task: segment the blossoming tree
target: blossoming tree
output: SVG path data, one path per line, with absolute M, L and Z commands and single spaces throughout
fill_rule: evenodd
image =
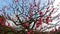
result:
M 54 26 L 55 30 L 56 30 L 56 26 L 60 25 L 58 24 L 60 21 L 59 20 L 60 13 L 58 13 L 57 15 L 54 16 L 54 14 L 58 12 L 59 9 L 59 7 L 57 8 L 54 5 L 55 0 L 46 0 L 46 3 L 42 3 L 42 1 L 41 0 L 38 0 L 38 1 L 37 0 L 32 0 L 31 2 L 29 2 L 30 0 L 12 0 L 12 3 L 9 3 L 9 6 L 5 6 L 2 8 L 1 12 L 3 12 L 3 14 L 2 14 L 4 16 L 4 18 L 6 20 L 6 24 L 4 23 L 6 25 L 15 29 L 15 30 L 17 30 L 17 31 L 23 31 L 25 34 L 36 34 L 34 33 L 36 31 L 38 32 L 39 31 L 39 32 L 46 32 L 47 29 L 53 28 Z M 12 13 L 8 13 L 6 14 L 5 10 L 6 11 L 7 8 L 7 11 L 13 12 Z M 10 21 L 14 24 L 10 24 Z M 55 24 L 53 24 L 56 21 L 56 23 Z M 58 6 L 60 5 L 58 4 Z M 0 21 L 2 20 L 0 19 Z M 13 27 L 11 25 L 13 25 Z M 52 31 L 51 29 L 50 31 Z M 3 24 L 2 22 L 1 22 Z M 37 1 L 37 2 L 36 1 Z M 31 3 L 32 2 L 32 3 Z M 57 21 L 56 20 L 57 20 Z M 54 30 L 53 31 L 54 31 Z

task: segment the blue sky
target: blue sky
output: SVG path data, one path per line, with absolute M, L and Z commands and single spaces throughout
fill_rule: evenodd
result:
M 9 4 L 10 2 L 11 4 L 11 0 L 0 0 L 0 10 L 4 5 L 8 6 Z
M 0 0 L 0 11 L 4 5 L 5 6 L 9 7 L 9 3 L 12 3 L 12 0 Z M 46 0 L 41 0 L 41 8 L 43 5 L 43 3 L 46 3 Z M 6 9 L 6 13 L 11 13 L 13 11 L 7 10 Z M 32 0 L 29 0 L 31 1 L 27 1 L 30 2 L 32 3 Z M 38 0 L 35 1 L 38 3 Z M 21 0 L 20 1 L 21 3 Z
M 12 0 L 0 0 L 0 10 L 4 5 L 8 6 L 10 2 L 11 4 L 12 2 Z M 46 0 L 41 0 L 41 4 L 42 3 L 46 2 Z M 35 1 L 38 2 L 38 0 Z M 30 2 L 32 2 L 31 0 Z

